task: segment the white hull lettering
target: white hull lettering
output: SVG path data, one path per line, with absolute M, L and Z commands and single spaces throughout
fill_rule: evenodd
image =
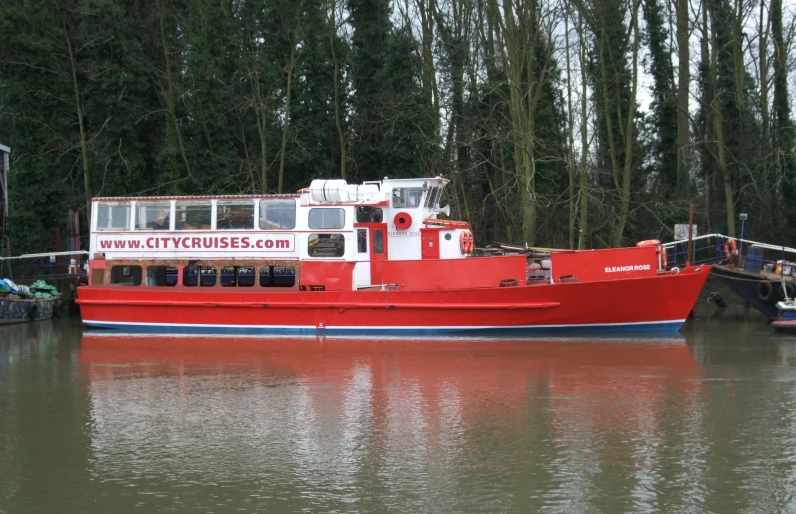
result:
M 625 272 L 638 271 L 647 271 L 651 270 L 651 264 L 644 264 L 642 265 L 629 265 L 625 266 L 605 267 L 605 273 Z
M 295 249 L 294 238 L 293 234 L 281 234 L 277 236 L 232 235 L 218 236 L 147 236 L 120 238 L 100 237 L 96 240 L 100 250 L 117 250 L 121 251 L 138 250 L 154 251 L 209 250 L 230 251 L 251 249 L 265 251 L 291 251 Z

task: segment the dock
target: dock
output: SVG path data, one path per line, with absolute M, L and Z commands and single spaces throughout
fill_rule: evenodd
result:
M 42 280 L 57 287 L 65 301 L 72 305 L 76 295 L 76 287 L 87 280 L 86 266 L 88 259 L 88 251 L 80 250 L 79 225 L 79 216 L 74 210 L 68 213 L 66 226 L 67 238 L 66 251 L 57 251 L 11 256 L 11 249 L 9 211 L 9 193 L 8 180 L 11 149 L 7 146 L 0 143 L 0 187 L 2 206 L 0 213 L 0 278 L 7 278 L 21 285 L 29 285 L 37 280 Z M 56 249 L 60 249 L 61 245 L 60 229 L 55 229 L 54 244 Z

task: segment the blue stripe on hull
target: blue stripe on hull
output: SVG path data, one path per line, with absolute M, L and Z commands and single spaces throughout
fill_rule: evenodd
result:
M 118 329 L 128 333 L 169 334 L 219 334 L 242 335 L 322 335 L 369 336 L 378 335 L 395 336 L 418 335 L 428 336 L 451 335 L 535 335 L 558 334 L 624 334 L 677 333 L 685 320 L 639 323 L 583 325 L 558 325 L 499 327 L 330 327 L 326 328 L 287 326 L 223 326 L 135 324 L 91 321 L 85 320 L 84 324 L 91 327 L 106 329 Z

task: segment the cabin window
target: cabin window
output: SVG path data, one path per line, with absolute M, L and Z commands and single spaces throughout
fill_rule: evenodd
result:
M 383 212 L 381 208 L 375 208 L 371 206 L 362 206 L 357 208 L 356 215 L 356 219 L 357 223 L 381 223 L 383 220 Z
M 373 237 L 373 244 L 374 254 L 380 254 L 384 253 L 383 244 L 383 230 L 374 230 Z
M 136 204 L 135 217 L 135 230 L 169 230 L 170 226 L 170 211 L 171 209 L 170 202 L 166 201 L 164 202 L 139 202 Z
M 317 234 L 313 233 L 308 236 L 308 253 L 310 257 L 342 257 L 345 252 L 345 243 L 343 234 L 338 233 L 324 234 Z
M 184 268 L 183 279 L 183 285 L 194 287 L 198 285 L 200 286 L 207 287 L 215 286 L 217 281 L 217 275 L 216 268 L 212 266 L 203 266 L 191 265 Z
M 368 253 L 367 244 L 367 229 L 357 229 L 357 253 Z
M 260 286 L 265 287 L 293 287 L 296 282 L 295 268 L 291 266 L 261 266 L 259 280 Z
M 122 203 L 98 203 L 97 208 L 97 220 L 96 231 L 123 231 L 129 229 L 130 204 L 127 202 Z
M 252 266 L 222 266 L 221 271 L 221 285 L 224 287 L 253 287 L 255 283 L 255 268 Z
M 137 286 L 141 285 L 142 279 L 142 266 L 117 265 L 111 267 L 111 278 L 110 283 L 116 285 L 126 285 Z
M 260 199 L 259 218 L 259 228 L 263 230 L 293 230 L 296 225 L 296 204 L 295 199 Z
M 146 286 L 176 286 L 179 280 L 179 271 L 177 267 L 171 266 L 146 266 Z
M 343 229 L 345 222 L 345 210 L 341 208 L 314 208 L 309 211 L 308 225 L 310 229 Z
M 392 206 L 396 208 L 416 208 L 421 206 L 423 192 L 423 188 L 395 188 L 393 192 Z
M 217 229 L 221 230 L 230 229 L 252 229 L 254 226 L 254 202 L 250 200 L 246 201 L 235 200 L 233 201 L 217 201 Z
M 210 230 L 211 226 L 212 204 L 208 201 L 177 201 L 175 207 L 175 229 L 180 230 Z

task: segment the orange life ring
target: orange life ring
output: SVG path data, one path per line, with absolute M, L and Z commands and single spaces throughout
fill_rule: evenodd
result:
M 394 216 L 394 223 L 397 229 L 402 230 L 408 229 L 412 223 L 412 218 L 410 214 L 405 212 L 400 212 Z
M 731 238 L 725 242 L 724 249 L 726 260 L 730 263 L 734 262 L 735 255 L 737 251 L 737 244 L 735 240 Z
M 460 233 L 460 247 L 462 254 L 466 255 L 468 254 L 472 254 L 474 249 L 473 236 L 469 230 L 465 230 Z
M 431 218 L 424 219 L 424 223 L 428 225 L 434 225 L 447 227 L 464 228 L 469 228 L 469 223 L 462 221 L 445 219 Z
M 666 270 L 667 266 L 667 254 L 665 246 L 661 244 L 660 240 L 644 240 L 646 241 L 641 241 L 636 244 L 636 247 L 649 247 L 654 246 L 658 248 L 658 253 L 660 256 L 660 266 L 662 270 Z

